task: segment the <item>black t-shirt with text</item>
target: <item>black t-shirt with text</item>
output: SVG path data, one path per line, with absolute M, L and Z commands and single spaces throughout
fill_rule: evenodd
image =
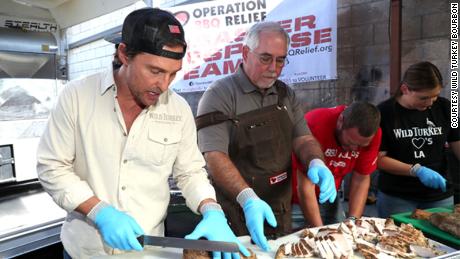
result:
M 407 109 L 402 106 L 393 98 L 387 100 L 378 105 L 381 115 L 382 141 L 380 151 L 386 151 L 388 156 L 405 163 L 414 164 L 418 163 L 435 170 L 448 180 L 447 191 L 443 192 L 439 189 L 434 189 L 424 186 L 417 177 L 393 175 L 380 170 L 378 184 L 379 190 L 387 194 L 410 200 L 426 202 L 440 200 L 448 197 L 452 195 L 452 187 L 449 183 L 451 178 L 448 174 L 447 155 L 447 143 L 460 140 L 460 129 L 450 128 L 450 101 L 444 98 L 440 97 L 433 103 L 432 107 L 424 111 L 413 110 Z

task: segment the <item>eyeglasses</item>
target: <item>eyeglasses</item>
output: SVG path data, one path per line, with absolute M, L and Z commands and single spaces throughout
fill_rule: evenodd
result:
M 260 54 L 252 50 L 249 50 L 257 56 L 261 64 L 262 63 L 264 65 L 268 65 L 272 64 L 274 59 L 277 67 L 281 67 L 285 65 L 286 61 L 286 56 L 282 57 L 284 56 L 274 58 L 272 55 L 265 53 Z

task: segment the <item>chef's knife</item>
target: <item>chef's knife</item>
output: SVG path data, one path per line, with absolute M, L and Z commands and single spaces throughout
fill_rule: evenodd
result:
M 239 248 L 237 244 L 232 242 L 213 241 L 205 240 L 193 240 L 181 238 L 167 237 L 150 236 L 146 235 L 142 235 L 137 238 L 142 246 L 148 245 L 152 246 L 171 247 L 187 249 L 207 251 L 237 252 L 239 252 Z

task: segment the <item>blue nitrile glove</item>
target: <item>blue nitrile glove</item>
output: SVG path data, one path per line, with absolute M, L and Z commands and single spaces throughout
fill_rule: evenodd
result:
M 415 174 L 424 185 L 431 188 L 435 189 L 439 189 L 440 188 L 444 193 L 446 190 L 446 179 L 437 172 L 427 167 L 423 166 L 419 166 L 416 170 L 415 168 Z
M 270 251 L 270 247 L 268 244 L 267 238 L 264 234 L 264 224 L 265 220 L 273 227 L 277 227 L 277 222 L 273 212 L 270 206 L 264 201 L 259 198 L 251 188 L 246 188 L 237 195 L 237 200 L 243 209 L 245 215 L 246 225 L 248 229 L 252 239 L 256 245 L 266 251 Z
M 136 238 L 144 233 L 142 229 L 132 217 L 127 214 L 116 209 L 112 206 L 102 201 L 101 200 L 88 214 L 88 218 L 92 219 L 102 236 L 104 240 L 110 247 L 125 250 L 136 250 L 140 251 L 144 249 Z
M 187 239 L 198 239 L 204 237 L 209 240 L 214 241 L 218 241 L 233 242 L 238 244 L 241 253 L 245 256 L 250 256 L 249 252 L 241 243 L 237 238 L 227 223 L 227 220 L 219 204 L 215 203 L 205 203 L 200 210 L 203 216 L 203 218 L 191 234 L 184 237 Z M 239 253 L 233 253 L 223 252 L 223 259 L 240 259 Z M 218 259 L 222 258 L 222 252 L 213 251 L 213 259 Z
M 327 168 L 322 160 L 316 158 L 311 161 L 309 165 L 309 169 L 308 170 L 307 175 L 311 181 L 315 184 L 319 185 L 320 193 L 319 198 L 319 202 L 322 203 L 328 201 L 332 204 L 335 200 L 337 195 L 335 184 L 334 177 L 329 169 Z

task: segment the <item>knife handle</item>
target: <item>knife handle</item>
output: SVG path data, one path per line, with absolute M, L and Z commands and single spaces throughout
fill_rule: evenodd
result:
M 142 236 L 137 237 L 137 239 L 143 248 L 144 246 L 144 235 L 140 235 Z

